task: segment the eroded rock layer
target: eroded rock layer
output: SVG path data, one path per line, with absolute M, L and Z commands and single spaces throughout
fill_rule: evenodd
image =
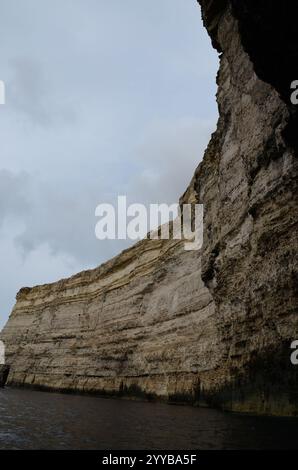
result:
M 291 91 L 289 81 L 287 94 L 283 71 L 279 69 L 281 52 L 276 53 L 277 63 L 274 69 L 270 39 L 275 35 L 288 37 L 290 42 L 282 41 L 286 57 L 289 51 L 298 51 L 297 43 L 287 29 L 292 25 L 291 6 L 286 17 L 285 6 L 281 6 L 282 18 L 279 31 L 275 31 L 270 21 L 279 17 L 275 2 L 253 1 L 202 1 L 204 20 L 215 45 L 222 54 L 218 80 L 218 100 L 220 115 L 217 130 L 212 138 L 202 163 L 196 171 L 194 184 L 199 200 L 205 204 L 205 236 L 202 254 L 202 277 L 214 300 L 217 323 L 223 360 L 220 369 L 226 369 L 224 382 L 208 393 L 212 403 L 225 404 L 229 409 L 284 414 L 297 414 L 298 400 L 298 370 L 290 361 L 290 344 L 298 335 L 297 272 L 297 156 L 295 150 L 295 140 L 288 131 L 292 125 L 294 113 L 289 98 Z M 284 57 L 285 73 L 290 76 L 291 65 Z M 293 79 L 298 65 L 292 64 Z M 276 37 L 272 42 L 273 50 L 277 49 Z M 267 79 L 263 82 L 256 73 Z
M 17 299 L 17 303 L 3 332 L 2 337 L 6 344 L 7 360 L 12 366 L 8 383 L 54 388 L 60 390 L 77 390 L 93 392 L 158 396 L 172 399 L 195 400 L 200 387 L 198 371 L 202 372 L 202 376 L 215 368 L 217 340 L 215 322 L 210 320 L 215 312 L 210 294 L 201 281 L 199 254 L 185 251 L 183 243 L 171 241 L 155 241 L 145 240 L 97 269 L 85 272 L 55 284 L 20 290 Z
M 271 56 L 262 62 L 252 36 L 254 27 L 258 35 L 260 51 L 264 49 L 273 28 L 267 27 L 267 36 L 259 25 L 267 23 L 261 1 L 201 0 L 204 21 L 214 45 L 221 53 L 217 98 L 220 118 L 204 157 L 181 201 L 197 201 L 204 204 L 204 244 L 201 252 L 186 252 L 182 242 L 144 240 L 100 267 L 50 285 L 21 289 L 9 320 L 1 335 L 6 346 L 7 362 L 12 366 L 8 380 L 10 384 L 113 394 L 157 396 L 172 400 L 203 402 L 227 409 L 284 415 L 298 415 L 298 385 L 297 368 L 290 361 L 290 343 L 298 337 L 297 272 L 297 175 L 296 141 L 293 132 L 296 112 L 286 96 L 286 83 L 275 74 Z M 286 63 L 288 78 L 291 74 L 290 64 Z M 282 46 L 287 48 L 286 35 Z M 286 14 L 283 27 L 287 26 Z

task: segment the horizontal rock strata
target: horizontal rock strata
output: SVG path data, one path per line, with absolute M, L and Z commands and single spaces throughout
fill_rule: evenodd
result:
M 211 296 L 201 280 L 199 253 L 186 251 L 182 242 L 144 240 L 99 268 L 82 273 L 54 284 L 21 290 L 17 297 L 17 303 L 2 334 L 2 338 L 6 343 L 7 361 L 13 366 L 8 380 L 10 384 L 46 387 L 62 390 L 75 390 L 113 394 L 137 394 L 187 400 L 195 400 L 199 385 L 198 371 L 202 373 L 201 380 L 211 372 L 211 377 L 216 363 L 217 333 L 213 319 L 214 311 Z
M 281 3 L 249 0 L 219 2 L 202 0 L 204 23 L 221 55 L 217 97 L 220 114 L 217 130 L 212 138 L 202 163 L 197 170 L 193 184 L 199 199 L 205 206 L 205 236 L 202 254 L 202 277 L 214 300 L 217 324 L 223 361 L 221 367 L 226 370 L 223 384 L 219 380 L 216 389 L 207 391 L 211 402 L 234 410 L 291 415 L 298 413 L 298 370 L 290 362 L 290 344 L 298 335 L 297 261 L 298 178 L 295 140 L 289 131 L 293 124 L 294 114 L 289 98 L 291 91 L 289 82 L 286 94 L 284 75 L 295 77 L 297 63 L 290 61 L 298 51 L 298 42 L 292 39 L 293 11 Z M 280 38 L 280 46 L 284 49 L 283 64 L 280 64 L 282 55 L 276 37 Z M 280 32 L 273 26 L 280 22 Z
M 182 242 L 144 240 L 98 268 L 49 285 L 21 289 L 9 320 L 1 335 L 6 347 L 7 360 L 11 367 L 8 382 L 12 384 L 54 389 L 138 396 L 159 397 L 174 401 L 202 402 L 230 410 L 293 416 L 298 414 L 298 369 L 290 363 L 290 343 L 298 338 L 297 267 L 297 159 L 295 131 L 296 111 L 287 98 L 285 82 L 272 62 L 274 53 L 262 58 L 257 49 L 264 52 L 276 30 L 269 22 L 276 24 L 278 13 L 273 6 L 266 20 L 264 1 L 200 0 L 204 22 L 214 45 L 221 54 L 217 96 L 220 118 L 204 157 L 180 202 L 196 201 L 204 204 L 204 242 L 201 252 L 186 252 Z M 283 11 L 281 27 L 290 32 L 282 36 L 281 45 L 290 57 L 296 56 L 295 44 L 291 45 L 291 6 L 289 16 Z M 276 39 L 272 40 L 273 48 L 279 61 L 283 60 Z M 288 78 L 295 69 L 284 59 L 284 65 Z M 259 42 L 253 39 L 255 30 Z

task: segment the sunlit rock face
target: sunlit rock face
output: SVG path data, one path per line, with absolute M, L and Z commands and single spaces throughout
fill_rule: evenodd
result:
M 259 25 L 267 23 L 261 1 L 201 0 L 203 19 L 214 45 L 221 53 L 217 98 L 220 116 L 217 129 L 181 201 L 204 203 L 204 241 L 202 250 L 186 252 L 182 242 L 144 240 L 98 268 L 50 285 L 21 289 L 9 320 L 1 335 L 6 347 L 6 357 L 11 369 L 8 380 L 10 384 L 53 389 L 163 398 L 167 400 L 203 403 L 234 410 L 283 415 L 298 415 L 298 368 L 290 362 L 291 342 L 298 337 L 297 268 L 297 162 L 293 129 L 295 110 L 287 98 L 285 81 L 278 79 L 270 57 L 263 60 L 259 52 L 272 32 L 270 25 L 262 31 Z M 286 29 L 291 20 L 284 14 L 281 27 Z M 259 38 L 259 44 L 252 38 L 255 29 Z M 291 47 L 284 38 L 281 47 Z M 287 75 L 291 76 L 291 66 L 287 63 Z M 273 12 L 271 21 L 277 21 Z
M 172 400 L 195 401 L 200 389 L 200 380 L 214 370 L 217 360 L 217 334 L 213 318 L 214 310 L 211 295 L 201 280 L 199 252 L 185 251 L 183 243 L 172 241 L 157 241 L 145 240 L 97 269 L 81 273 L 73 277 L 54 284 L 21 290 L 17 297 L 17 303 L 1 336 L 6 343 L 7 361 L 13 366 L 9 376 L 9 384 L 45 387 L 61 390 L 75 390 L 113 394 L 129 394 L 153 397 L 157 396 Z

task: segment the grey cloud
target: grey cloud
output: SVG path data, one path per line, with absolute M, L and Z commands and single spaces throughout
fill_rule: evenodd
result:
M 133 192 L 135 197 L 141 194 L 142 199 L 148 203 L 153 202 L 162 202 L 171 203 L 178 202 L 179 198 L 185 190 L 197 166 L 201 160 L 214 127 L 214 121 L 188 117 L 175 120 L 162 121 L 158 121 L 152 124 L 145 132 L 137 147 L 136 152 L 140 169 L 138 176 L 131 182 L 131 192 Z
M 194 119 L 183 119 L 176 121 L 157 123 L 148 130 L 135 150 L 134 158 L 140 170 L 128 176 L 127 186 L 116 189 L 108 196 L 103 188 L 90 184 L 86 192 L 74 182 L 66 185 L 62 182 L 54 181 L 41 181 L 33 177 L 9 174 L 8 183 L 4 189 L 11 211 L 20 211 L 20 203 L 26 192 L 27 204 L 27 210 L 17 214 L 24 224 L 24 228 L 15 239 L 24 256 L 46 243 L 53 255 L 67 255 L 84 264 L 93 264 L 103 260 L 126 246 L 124 242 L 102 242 L 95 239 L 94 229 L 96 221 L 94 214 L 95 208 L 99 203 L 108 202 L 116 203 L 116 194 L 124 194 L 128 196 L 129 201 L 147 204 L 157 202 L 176 203 L 187 185 L 208 141 L 212 128 L 211 124 Z M 30 193 L 26 191 L 30 180 Z
M 45 97 L 47 94 L 47 83 L 42 68 L 38 62 L 27 58 L 19 58 L 12 61 L 11 66 L 12 79 L 8 84 L 9 102 L 13 107 L 27 115 L 33 120 L 43 125 L 47 125 L 51 123 L 51 118 L 45 102 Z
M 55 126 L 72 123 L 76 121 L 75 109 L 65 102 L 60 102 L 59 98 L 55 97 L 55 93 L 52 82 L 48 79 L 41 62 L 27 57 L 21 57 L 16 59 L 10 60 L 9 78 L 7 84 L 7 103 L 9 110 L 21 113 L 22 116 L 29 119 L 31 123 L 44 127 Z
M 127 245 L 120 242 L 104 242 L 102 246 L 95 237 L 94 231 L 96 220 L 94 215 L 95 207 L 107 197 L 95 187 L 89 187 L 89 192 L 79 191 L 75 184 L 65 187 L 63 183 L 42 181 L 31 175 L 23 174 L 14 174 L 6 170 L 0 170 L 0 194 L 1 198 L 0 213 L 2 224 L 9 218 L 11 222 L 10 236 L 24 259 L 28 258 L 33 252 L 43 246 L 47 246 L 52 256 L 66 256 L 85 267 L 98 264 Z
M 30 185 L 30 177 L 25 171 L 15 174 L 10 171 L 4 169 L 0 169 L 0 229 L 7 217 L 22 217 L 30 211 L 30 202 L 28 198 L 28 193 Z
M 131 202 L 174 202 L 182 194 L 203 154 L 204 149 L 217 117 L 215 94 L 216 53 L 212 51 L 209 38 L 200 21 L 200 12 L 194 0 L 165 0 L 161 2 L 88 0 L 51 0 L 25 0 L 3 0 L 1 4 L 0 30 L 5 39 L 0 44 L 0 71 L 7 88 L 7 104 L 0 109 L 0 260 L 5 269 L 0 272 L 0 312 L 6 318 L 17 290 L 23 285 L 47 282 L 96 265 L 117 253 L 127 245 L 121 242 L 100 242 L 94 237 L 95 207 L 102 202 L 115 202 L 117 194 L 126 194 Z

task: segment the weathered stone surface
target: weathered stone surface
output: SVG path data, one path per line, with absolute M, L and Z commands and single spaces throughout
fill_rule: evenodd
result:
M 297 414 L 298 398 L 298 371 L 290 362 L 290 341 L 298 336 L 297 267 L 297 157 L 295 149 L 287 139 L 287 129 L 291 120 L 292 111 L 279 86 L 283 82 L 273 75 L 270 58 L 258 56 L 258 47 L 262 48 L 264 44 L 254 44 L 254 30 L 250 30 L 253 18 L 249 16 L 250 8 L 258 9 L 257 21 L 262 24 L 263 36 L 259 36 L 260 42 L 265 33 L 273 35 L 272 26 L 266 24 L 270 15 L 261 1 L 231 2 L 226 1 L 215 22 L 209 17 L 210 7 L 204 12 L 204 19 L 216 45 L 222 53 L 218 82 L 218 100 L 220 115 L 217 130 L 212 138 L 202 163 L 197 170 L 194 184 L 199 200 L 205 204 L 205 238 L 202 253 L 202 277 L 214 300 L 217 323 L 220 339 L 224 383 L 217 383 L 218 391 L 207 391 L 212 402 L 224 403 L 229 409 L 287 414 Z M 272 84 L 263 82 L 255 73 L 255 62 L 259 71 L 262 67 L 262 76 L 271 77 Z M 253 63 L 244 49 L 242 32 L 245 36 L 245 43 L 253 58 Z M 235 14 L 235 7 L 241 19 L 241 32 Z M 295 42 L 291 46 L 293 51 L 296 46 Z M 242 7 L 247 14 L 242 15 Z M 201 2 L 210 4 L 217 2 Z
M 7 359 L 12 366 L 9 384 L 22 384 L 54 388 L 106 393 L 124 393 L 135 392 L 175 399 L 179 397 L 195 400 L 199 384 L 198 370 L 202 373 L 201 380 L 213 370 L 219 360 L 216 353 L 217 337 L 215 322 L 211 321 L 214 311 L 211 296 L 201 281 L 199 253 L 185 251 L 182 242 L 145 240 L 99 268 L 50 285 L 21 290 L 17 297 L 17 303 L 2 334 L 6 347 Z
M 6 345 L 7 360 L 11 365 L 9 384 L 106 393 L 157 396 L 173 400 L 203 401 L 226 409 L 285 415 L 298 415 L 298 369 L 290 363 L 290 342 L 298 338 L 297 265 L 297 160 L 295 139 L 292 132 L 295 113 L 285 96 L 285 83 L 276 76 L 270 57 L 262 62 L 251 37 L 252 13 L 257 10 L 257 28 L 266 21 L 260 1 L 201 0 L 204 21 L 214 44 L 221 53 L 217 98 L 220 116 L 217 129 L 212 137 L 203 159 L 181 201 L 197 201 L 204 204 L 204 244 L 201 252 L 185 252 L 181 242 L 144 240 L 97 269 L 85 272 L 50 285 L 22 289 L 17 297 L 17 303 L 1 336 Z M 264 35 L 259 27 L 258 38 L 263 48 Z M 288 77 L 291 73 L 290 64 L 286 64 Z M 268 27 L 265 32 L 272 35 L 272 28 Z
M 4 387 L 7 381 L 8 376 L 9 372 L 9 367 L 8 365 L 4 365 L 0 364 L 0 387 Z

